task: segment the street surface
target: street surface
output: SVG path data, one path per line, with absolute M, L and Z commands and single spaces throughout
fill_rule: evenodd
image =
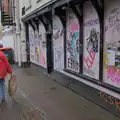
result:
M 14 72 L 17 76 L 18 90 L 15 97 L 16 97 L 17 102 L 12 100 L 8 95 L 6 103 L 1 109 L 0 114 L 0 120 L 50 120 L 120 120 L 120 118 L 107 111 L 106 110 L 101 108 L 93 103 L 78 95 L 68 89 L 53 81 L 42 73 L 32 68 L 25 68 L 25 69 L 14 67 Z M 6 80 L 6 84 L 7 86 L 7 82 Z M 7 95 L 7 90 L 6 93 Z

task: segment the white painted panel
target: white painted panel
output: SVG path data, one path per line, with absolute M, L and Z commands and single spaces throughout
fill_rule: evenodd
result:
M 58 16 L 53 16 L 53 43 L 54 57 L 54 69 L 60 72 L 63 72 L 64 66 L 64 35 L 63 26 L 61 22 L 61 21 Z
M 104 82 L 108 83 L 109 84 L 120 88 L 120 0 L 116 0 L 112 1 L 113 0 L 109 1 L 111 0 L 105 0 L 105 12 L 104 16 L 105 20 L 104 25 L 105 26 L 104 29 L 104 42 L 105 40 L 104 45 Z
M 39 37 L 40 43 L 39 54 L 38 52 L 40 59 L 39 57 L 40 61 L 39 62 L 41 63 L 39 63 L 42 67 L 47 68 L 47 57 L 46 56 L 47 52 L 45 51 L 47 51 L 46 44 L 46 31 L 44 26 L 42 22 L 40 20 L 39 23 Z
M 79 34 L 80 34 L 79 30 L 80 28 L 78 19 L 74 13 L 73 13 L 72 9 L 68 9 L 70 10 L 67 10 L 66 14 L 66 18 L 67 26 L 66 24 L 67 29 L 65 30 L 67 30 L 66 37 L 66 42 L 67 40 L 66 45 L 67 43 L 66 48 L 67 46 L 66 51 L 66 68 L 75 72 L 79 73 Z
M 33 27 L 32 29 L 31 25 L 29 25 L 29 41 L 30 45 L 29 43 L 30 47 L 30 61 L 33 63 L 35 63 L 35 40 L 33 39 L 35 39 Z
M 84 44 L 84 48 L 83 53 L 84 51 L 83 60 L 83 71 L 84 75 L 88 76 L 92 78 L 99 79 L 99 52 L 100 36 L 100 30 L 99 19 L 96 11 L 91 2 L 86 2 L 84 5 L 84 32 L 83 30 L 84 34 L 83 36 Z

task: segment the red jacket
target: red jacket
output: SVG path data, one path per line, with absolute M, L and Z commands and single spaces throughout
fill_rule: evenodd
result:
M 7 58 L 4 53 L 0 51 L 0 79 L 4 79 L 7 75 L 8 74 L 12 74 L 12 69 L 7 59 Z

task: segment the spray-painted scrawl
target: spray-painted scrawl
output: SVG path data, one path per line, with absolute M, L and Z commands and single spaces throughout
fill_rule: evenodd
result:
M 35 63 L 35 43 L 34 39 L 35 35 L 34 37 L 34 31 L 32 27 L 31 26 L 30 24 L 29 26 L 29 36 L 30 50 L 30 61 L 33 63 Z
M 84 37 L 83 35 L 84 39 L 84 52 L 83 71 L 84 75 L 86 75 L 93 78 L 98 79 L 99 79 L 99 49 L 100 33 L 100 28 L 98 16 L 96 11 L 91 3 L 92 2 L 86 2 L 84 5 Z
M 40 42 L 38 54 L 39 54 L 39 63 L 42 67 L 47 68 L 47 64 L 46 53 L 47 49 L 46 48 L 46 31 L 44 26 L 42 22 L 40 20 L 39 22 L 39 42 Z
M 80 51 L 79 40 L 80 33 L 79 28 L 80 28 L 78 19 L 77 18 L 71 9 L 70 8 L 67 12 L 67 17 L 66 15 L 67 19 L 67 43 L 66 47 L 67 47 L 66 57 L 67 61 L 66 60 L 67 64 L 67 69 L 69 69 L 76 72 L 79 72 L 79 55 Z

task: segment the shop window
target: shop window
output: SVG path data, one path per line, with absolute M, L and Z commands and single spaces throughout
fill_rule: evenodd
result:
M 79 73 L 80 62 L 78 61 L 80 61 L 79 58 L 80 53 L 78 52 L 80 51 L 79 48 L 80 50 L 79 44 L 80 28 L 79 21 L 78 19 L 72 10 L 73 9 L 68 9 L 66 12 L 66 69 L 76 73 Z
M 104 9 L 105 9 L 104 16 L 104 82 L 116 87 L 119 87 L 120 89 L 120 0 L 116 0 L 112 1 L 108 0 L 105 0 Z
M 99 59 L 100 59 L 99 55 L 100 51 L 99 52 L 100 46 L 100 27 L 99 18 L 97 13 L 94 7 L 90 1 L 86 2 L 85 2 L 83 6 L 83 74 L 86 76 L 93 78 L 97 80 L 99 80 Z

